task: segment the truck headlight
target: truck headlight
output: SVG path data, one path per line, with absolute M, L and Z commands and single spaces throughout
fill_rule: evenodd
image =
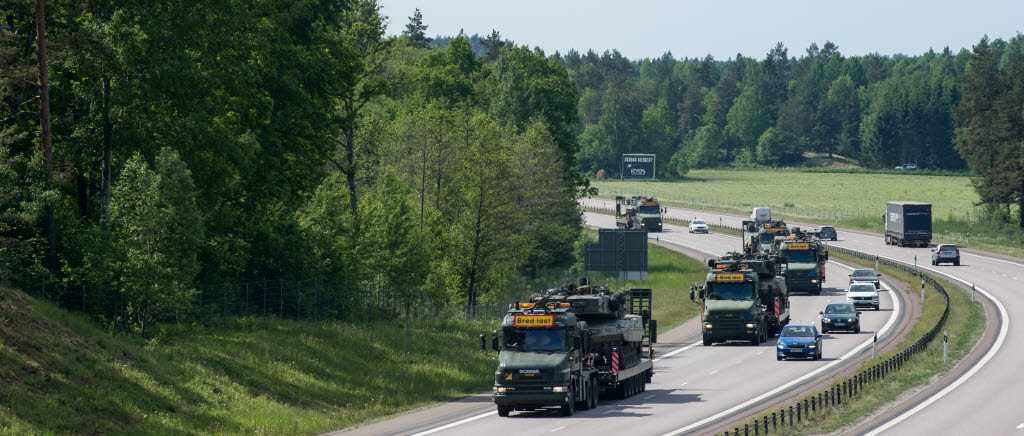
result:
M 814 284 L 818 283 L 818 280 L 817 279 L 813 279 L 812 278 L 811 283 Z
M 712 324 L 711 323 L 707 323 L 703 326 L 708 329 L 712 328 Z
M 755 324 L 749 323 L 747 325 L 746 323 L 746 328 L 755 328 Z
M 560 393 L 566 391 L 566 387 L 562 386 L 556 386 L 552 388 L 552 392 Z
M 498 393 L 505 393 L 507 390 L 507 388 L 503 386 L 498 386 L 500 387 L 496 387 L 495 390 Z

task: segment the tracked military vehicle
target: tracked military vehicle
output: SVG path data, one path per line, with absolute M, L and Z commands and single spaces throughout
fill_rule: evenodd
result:
M 613 294 L 607 286 L 592 286 L 583 278 L 579 285 L 571 284 L 552 289 L 523 303 L 512 304 L 502 321 L 500 335 L 493 336 L 492 347 L 499 352 L 492 399 L 500 416 L 508 416 L 511 411 L 528 410 L 551 406 L 559 406 L 563 415 L 572 415 L 577 408 L 584 410 L 597 406 L 601 392 L 611 392 L 621 399 L 643 391 L 653 375 L 653 356 L 652 343 L 656 341 L 656 322 L 651 319 L 651 290 L 642 288 Z

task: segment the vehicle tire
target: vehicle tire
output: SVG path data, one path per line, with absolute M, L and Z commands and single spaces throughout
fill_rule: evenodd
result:
M 575 411 L 575 405 L 574 392 L 570 389 L 568 397 L 571 399 L 561 406 L 561 416 L 572 416 Z
M 497 405 L 497 412 L 500 417 L 508 417 L 511 409 L 511 407 L 506 405 Z
M 876 305 L 875 307 L 874 305 L 874 310 L 877 311 L 881 310 L 880 309 L 880 306 Z
M 957 259 L 953 261 L 955 262 L 953 262 L 954 266 L 960 266 L 960 261 L 958 257 Z
M 861 331 L 859 324 L 854 330 L 854 333 L 859 334 Z
M 760 336 L 761 336 L 759 332 L 755 332 L 754 336 L 750 338 L 750 342 L 752 346 L 756 346 L 760 345 Z
M 820 360 L 822 356 L 820 349 L 819 350 L 814 357 L 814 360 Z
M 598 406 L 600 398 L 600 387 L 597 379 L 592 379 L 591 383 L 592 387 L 592 392 L 593 394 L 591 398 L 591 408 L 595 408 Z
M 578 410 L 585 411 L 590 409 L 591 402 L 590 397 L 592 396 L 591 385 L 592 384 L 588 381 L 581 383 L 581 387 L 583 394 L 581 399 L 577 403 L 576 407 Z
M 704 337 L 706 338 L 703 338 L 703 345 L 706 346 L 710 346 L 712 345 L 712 341 L 708 338 Z
M 783 359 L 783 357 L 777 355 L 777 357 L 776 355 L 777 361 L 782 361 Z
M 828 329 L 824 326 L 822 326 L 822 334 L 826 334 L 828 333 Z
M 887 245 L 891 245 L 891 237 L 887 235 L 885 237 L 885 244 Z

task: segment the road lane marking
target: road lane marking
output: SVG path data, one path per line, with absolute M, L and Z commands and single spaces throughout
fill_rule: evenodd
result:
M 1024 423 L 1021 424 L 1016 427 L 1018 429 L 1024 429 Z
M 712 375 L 718 372 L 720 370 L 717 370 L 713 371 L 709 373 L 708 374 L 708 375 Z
M 555 432 L 560 430 L 566 428 L 566 426 L 561 426 L 563 427 L 559 427 L 551 430 L 550 432 Z
M 703 342 L 696 342 L 677 349 L 667 353 L 655 358 L 653 362 L 656 362 L 674 355 L 692 348 L 702 343 Z
M 602 414 L 606 414 L 605 415 L 616 411 L 616 409 L 610 409 L 612 410 L 608 410 L 602 413 Z
M 964 383 L 978 372 L 989 362 L 1000 349 L 1004 342 L 1008 331 L 1010 322 L 1008 313 L 1002 303 L 991 294 L 980 287 L 975 287 L 976 291 L 993 301 L 997 307 L 1002 321 L 998 337 L 992 347 L 975 365 L 945 388 L 918 404 L 918 405 L 870 432 L 867 436 L 877 435 L 914 415 L 937 401 Z M 922 269 L 956 280 L 968 286 L 972 284 L 965 280 L 931 268 L 922 267 Z
M 665 436 L 673 436 L 688 432 L 747 408 L 788 389 L 802 382 L 828 370 L 834 366 L 840 365 L 853 356 L 867 349 L 873 341 L 873 337 L 868 339 L 841 357 L 802 376 L 743 403 L 697 422 L 665 434 Z M 883 335 L 894 327 L 901 306 L 898 298 L 894 298 L 892 311 L 888 321 L 879 331 L 879 335 Z M 888 285 L 882 284 L 886 289 L 890 289 Z M 840 265 L 847 268 L 845 265 Z
M 422 436 L 434 433 L 445 430 L 492 415 L 496 415 L 497 411 L 495 410 L 458 421 L 421 432 L 417 433 L 411 436 Z
M 657 395 L 650 395 L 646 397 L 644 397 L 644 400 L 646 400 L 654 397 L 655 396 Z
M 680 386 L 684 386 L 688 384 L 688 382 L 684 382 L 680 384 Z

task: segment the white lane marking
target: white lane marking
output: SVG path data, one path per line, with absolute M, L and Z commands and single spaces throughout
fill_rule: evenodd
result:
M 497 410 L 485 413 L 471 417 L 458 421 L 421 432 L 417 433 L 411 436 L 422 436 L 445 430 L 470 422 L 489 416 L 497 414 Z
M 655 358 L 653 362 L 656 362 L 692 348 L 702 343 L 703 342 L 696 342 L 677 349 L 667 353 Z
M 994 357 L 1003 344 L 1008 333 L 1010 320 L 1007 312 L 1002 303 L 991 294 L 979 287 L 975 287 L 977 291 L 994 302 L 998 309 L 1002 322 L 998 337 L 992 347 L 975 365 L 945 388 L 920 403 L 915 407 L 896 417 L 867 434 L 867 436 L 877 435 L 914 415 L 937 401 L 961 385 L 973 376 Z M 922 268 L 958 281 L 966 285 L 971 285 L 967 281 L 931 268 L 922 267 Z
M 604 415 L 617 411 L 614 409 L 610 410 L 608 410 L 602 413 L 602 414 L 606 414 Z
M 684 382 L 680 384 L 680 386 L 684 386 L 688 384 L 688 382 Z
M 841 357 L 802 376 L 759 396 L 714 415 L 666 434 L 665 436 L 673 436 L 688 432 L 751 406 L 776 395 L 802 382 L 844 362 L 848 359 L 864 350 L 872 344 L 874 338 L 870 338 Z M 883 335 L 893 328 L 896 322 L 897 315 L 900 311 L 899 298 L 894 298 L 892 311 L 888 321 L 879 331 L 879 335 Z M 889 286 L 883 284 L 888 290 Z
M 1024 429 L 1024 423 L 1021 424 L 1016 427 L 1018 429 Z
M 737 361 L 736 364 L 738 364 L 742 363 L 742 361 Z M 759 352 L 758 354 L 760 354 Z
M 709 373 L 708 374 L 708 375 L 712 375 L 717 373 L 720 370 L 715 370 Z
M 652 398 L 657 395 L 649 395 L 649 396 L 642 398 L 645 400 Z
M 560 430 L 566 428 L 566 426 L 561 426 L 563 427 L 559 427 L 551 430 L 550 432 L 555 432 Z

